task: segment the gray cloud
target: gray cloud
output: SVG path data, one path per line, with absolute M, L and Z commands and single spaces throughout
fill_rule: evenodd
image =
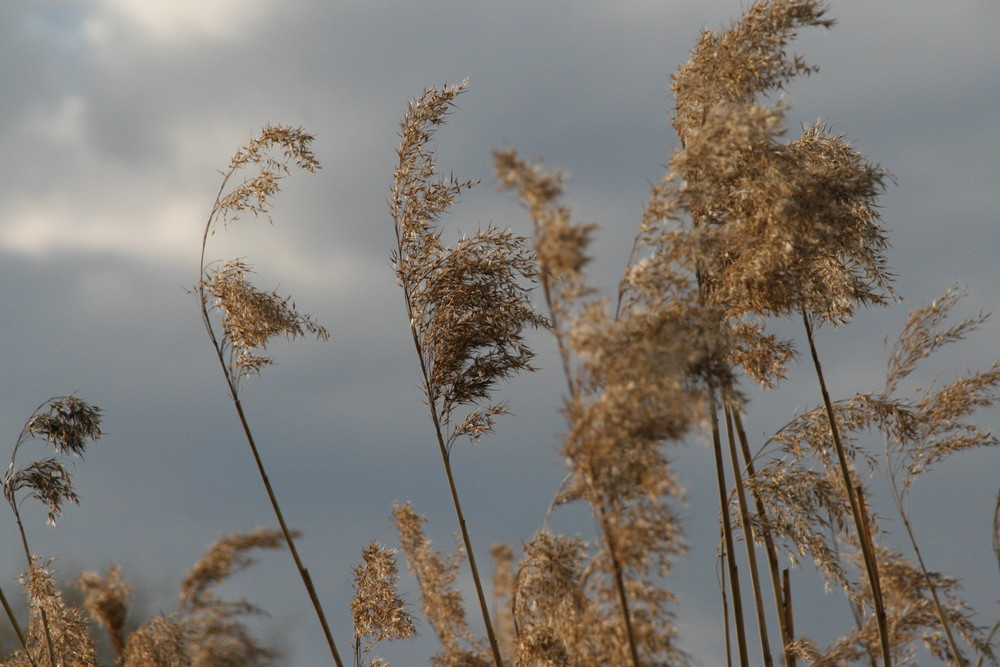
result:
M 10 442 L 35 406 L 50 395 L 74 391 L 107 411 L 107 436 L 75 470 L 83 501 L 53 529 L 32 522 L 35 550 L 90 569 L 121 561 L 128 577 L 158 586 L 151 607 L 170 611 L 174 585 L 217 534 L 272 522 L 191 295 L 184 292 L 196 279 L 199 232 L 229 155 L 265 122 L 300 124 L 317 135 L 318 175 L 294 175 L 278 198 L 273 229 L 260 221 L 242 221 L 212 240 L 213 257 L 244 255 L 261 270 L 261 287 L 279 287 L 331 329 L 333 340 L 275 347 L 278 364 L 247 384 L 247 407 L 291 522 L 305 530 L 302 551 L 341 638 L 349 637 L 350 567 L 369 538 L 394 543 L 386 518 L 393 500 L 414 499 L 439 547 L 450 547 L 453 522 L 420 398 L 402 302 L 387 260 L 393 232 L 384 207 L 401 113 L 423 87 L 470 78 L 471 87 L 437 141 L 442 170 L 484 180 L 443 223 L 449 233 L 494 221 L 528 233 L 524 212 L 492 181 L 489 150 L 508 146 L 572 173 L 566 197 L 579 219 L 600 223 L 594 282 L 613 289 L 651 183 L 659 179 L 671 150 L 669 75 L 686 57 L 700 30 L 736 18 L 737 2 L 339 2 L 256 2 L 232 26 L 194 3 L 179 3 L 171 16 L 146 16 L 140 3 L 6 3 L 0 11 L 0 133 L 5 158 L 0 168 L 0 228 L 5 392 L 0 393 L 0 415 Z M 897 177 L 883 198 L 904 307 L 859 316 L 856 328 L 822 333 L 834 387 L 842 393 L 878 387 L 882 335 L 897 332 L 908 305 L 935 298 L 955 280 L 972 283 L 968 311 L 997 308 L 996 109 L 1000 107 L 996 5 L 895 2 L 832 4 L 837 28 L 805 34 L 793 48 L 823 70 L 789 87 L 789 128 L 823 117 Z M 539 337 L 542 372 L 505 388 L 517 416 L 501 421 L 496 437 L 455 456 L 474 538 L 483 555 L 493 539 L 517 544 L 533 533 L 562 474 L 558 455 L 561 385 L 551 343 Z M 990 457 L 975 455 L 941 472 L 963 494 L 945 498 L 934 482 L 914 494 L 935 566 L 959 575 L 988 620 L 997 593 L 988 542 L 993 486 Z M 686 510 L 693 555 L 678 568 L 679 614 L 690 630 L 683 647 L 715 665 L 719 631 L 712 562 L 716 529 L 704 448 L 695 438 L 677 457 L 692 502 Z M 276 552 L 229 589 L 263 605 L 286 634 L 290 665 L 323 662 L 322 641 L 285 554 Z M 758 398 L 753 435 L 761 437 L 816 401 L 807 367 L 789 379 L 783 400 Z M 939 370 L 962 369 L 994 358 L 1000 329 L 993 323 Z M 424 662 L 434 643 L 424 638 L 413 648 L 386 648 L 403 665 Z M 956 515 L 971 539 L 968 559 L 948 551 Z M 2 539 L 5 583 L 17 574 L 20 556 Z M 587 518 L 571 514 L 566 529 L 588 530 Z M 0 516 L 0 529 L 11 535 L 12 522 Z

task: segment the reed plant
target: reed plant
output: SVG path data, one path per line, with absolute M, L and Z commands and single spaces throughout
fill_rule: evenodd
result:
M 259 290 L 248 279 L 253 269 L 240 258 L 215 263 L 206 260 L 208 241 L 220 224 L 224 227 L 247 215 L 264 217 L 270 222 L 271 198 L 279 191 L 279 179 L 290 174 L 292 166 L 314 173 L 320 166 L 309 148 L 313 137 L 300 129 L 272 125 L 264 128 L 261 134 L 235 153 L 223 178 L 203 232 L 200 257 L 200 276 L 194 290 L 199 300 L 203 322 L 215 352 L 245 437 L 282 534 L 318 619 L 333 660 L 339 667 L 342 662 L 322 605 L 308 570 L 303 563 L 266 470 L 240 398 L 241 381 L 273 363 L 273 358 L 262 354 L 269 342 L 277 337 L 295 338 L 309 334 L 321 339 L 329 339 L 329 332 L 307 315 L 300 314 L 291 298 Z M 229 190 L 231 179 L 247 171 L 252 173 Z
M 22 581 L 31 609 L 31 618 L 27 635 L 23 632 L 5 595 L 0 594 L 4 609 L 22 648 L 11 658 L 30 665 L 54 664 L 70 659 L 84 661 L 91 658 L 94 650 L 92 641 L 86 631 L 84 617 L 79 611 L 65 606 L 45 559 L 32 553 L 20 509 L 20 503 L 26 495 L 40 501 L 47 507 L 47 522 L 55 526 L 66 502 L 76 503 L 80 502 L 64 457 L 71 456 L 82 457 L 89 443 L 101 438 L 101 410 L 71 395 L 50 399 L 38 407 L 23 427 L 11 450 L 10 463 L 0 482 L 4 496 L 13 512 L 27 566 Z M 17 455 L 27 443 L 40 438 L 55 449 L 55 455 L 20 465 Z
M 502 661 L 451 464 L 454 443 L 462 437 L 476 440 L 493 430 L 496 417 L 507 412 L 506 404 L 490 400 L 497 383 L 531 367 L 534 354 L 524 340 L 524 328 L 546 326 L 544 318 L 535 313 L 530 304 L 528 287 L 523 283 L 534 277 L 535 266 L 523 238 L 491 226 L 459 239 L 452 247 L 443 244 L 435 223 L 473 182 L 439 177 L 430 141 L 465 86 L 466 81 L 459 85 L 428 89 L 409 106 L 400 127 L 401 142 L 388 204 L 397 240 L 391 256 L 398 282 L 402 288 L 411 335 L 419 362 L 422 387 L 429 410 L 436 440 L 474 583 L 493 661 L 499 667 Z
M 569 205 L 567 176 L 507 147 L 492 154 L 497 183 L 524 207 L 534 230 L 526 237 L 492 224 L 447 241 L 444 220 L 475 181 L 441 176 L 433 141 L 467 84 L 426 88 L 404 111 L 388 199 L 392 265 L 402 296 L 430 427 L 426 439 L 440 458 L 459 533 L 454 551 L 437 551 L 426 533 L 427 519 L 409 502 L 392 504 L 391 517 L 420 597 L 419 614 L 400 590 L 396 548 L 371 541 L 351 570 L 354 666 L 385 667 L 376 645 L 415 637 L 423 615 L 441 647 L 430 661 L 439 667 L 690 665 L 678 625 L 684 611 L 670 587 L 675 566 L 687 553 L 680 510 L 686 496 L 673 456 L 681 444 L 702 437 L 718 491 L 721 636 L 731 665 L 904 665 L 926 655 L 952 666 L 995 665 L 1000 622 L 986 628 L 962 597 L 957 578 L 937 571 L 917 539 L 927 528 L 909 507 L 909 493 L 934 466 L 963 452 L 1000 445 L 998 438 L 973 420 L 1000 399 L 1000 363 L 913 388 L 922 360 L 974 334 L 990 317 L 986 312 L 954 320 L 963 292 L 954 286 L 937 301 L 912 309 L 899 337 L 888 348 L 883 386 L 840 397 L 827 384 L 816 333 L 823 326 L 842 334 L 860 308 L 891 306 L 897 301 L 877 200 L 891 176 L 821 122 L 790 138 L 785 127 L 788 105 L 770 97 L 794 79 L 818 70 L 786 50 L 800 29 L 833 27 L 825 6 L 815 0 L 760 0 L 729 27 L 703 33 L 672 81 L 677 148 L 667 157 L 664 178 L 653 186 L 615 295 L 601 294 L 588 275 L 598 225 L 577 221 Z M 308 132 L 270 125 L 232 157 L 204 228 L 197 284 L 200 313 L 279 527 L 221 537 L 182 581 L 178 609 L 128 629 L 129 585 L 120 567 L 80 574 L 81 608 L 66 604 L 48 561 L 31 553 L 18 505 L 25 495 L 42 500 L 53 523 L 65 502 L 78 500 L 62 456 L 77 454 L 100 435 L 100 411 L 71 396 L 52 399 L 36 411 L 17 439 L 2 486 L 17 523 L 28 568 L 21 580 L 31 613 L 26 632 L 2 588 L 0 599 L 21 647 L 0 666 L 97 665 L 96 644 L 85 611 L 108 637 L 117 663 L 127 665 L 265 665 L 278 655 L 255 638 L 243 622 L 258 606 L 218 598 L 217 586 L 252 563 L 253 550 L 288 547 L 323 631 L 333 663 L 343 665 L 322 605 L 272 487 L 240 397 L 242 383 L 274 362 L 265 349 L 277 336 L 328 338 L 328 331 L 286 297 L 254 287 L 252 267 L 243 260 L 208 261 L 212 235 L 247 215 L 267 218 L 281 179 L 296 170 L 317 171 Z M 492 592 L 473 548 L 472 531 L 489 532 L 487 518 L 467 516 L 453 466 L 462 441 L 487 437 L 510 408 L 498 395 L 501 382 L 536 368 L 528 333 L 535 328 L 553 336 L 562 377 L 564 430 L 558 447 L 568 469 L 537 529 L 520 547 L 494 543 Z M 777 392 L 801 349 L 807 351 L 817 384 L 816 403 L 758 443 L 747 434 L 753 395 Z M 797 591 L 803 582 L 843 592 L 846 603 L 842 635 L 823 644 L 793 604 L 792 571 Z M 554 517 L 572 505 L 584 509 L 591 523 L 581 534 L 559 534 Z M 59 456 L 20 466 L 17 454 L 35 437 L 54 445 Z M 467 566 L 481 620 L 469 620 L 459 581 Z M 903 533 L 894 536 L 873 499 L 889 497 Z M 779 321 L 802 323 L 796 339 L 776 334 Z M 1000 559 L 1000 496 L 992 541 Z

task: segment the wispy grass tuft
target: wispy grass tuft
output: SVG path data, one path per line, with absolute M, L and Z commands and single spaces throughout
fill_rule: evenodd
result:
M 398 574 L 394 550 L 388 549 L 377 543 L 373 542 L 362 550 L 362 562 L 354 568 L 355 596 L 351 604 L 354 626 L 354 642 L 355 664 L 373 666 L 386 663 L 378 657 L 366 663 L 362 657 L 370 652 L 377 641 L 415 638 L 417 634 L 414 622 L 397 590 Z
M 465 87 L 465 83 L 427 90 L 409 106 L 400 126 L 401 141 L 388 204 L 397 240 L 391 259 L 403 293 L 410 330 L 419 361 L 423 388 L 475 586 L 493 660 L 500 667 L 502 660 L 451 465 L 452 446 L 460 436 L 475 440 L 492 431 L 496 416 L 507 413 L 506 402 L 492 402 L 496 385 L 522 371 L 531 371 L 534 354 L 523 337 L 526 328 L 547 326 L 545 318 L 535 313 L 529 301 L 530 282 L 535 276 L 535 265 L 524 238 L 491 226 L 459 239 L 451 247 L 443 243 L 435 222 L 457 201 L 461 191 L 473 187 L 474 182 L 438 177 L 435 156 L 429 142 Z
M 313 321 L 309 316 L 299 314 L 290 298 L 257 289 L 246 280 L 251 268 L 239 259 L 221 263 L 205 263 L 208 240 L 221 222 L 224 226 L 247 214 L 254 216 L 263 215 L 270 221 L 271 197 L 278 192 L 279 179 L 290 174 L 293 166 L 314 173 L 320 166 L 309 148 L 314 137 L 299 129 L 283 126 L 269 126 L 235 153 L 226 172 L 205 226 L 201 246 L 199 279 L 195 286 L 203 321 L 221 367 L 242 428 L 281 531 L 321 626 L 332 657 L 339 667 L 342 663 L 322 606 L 308 571 L 303 564 L 266 471 L 240 399 L 240 382 L 243 377 L 257 373 L 274 360 L 259 353 L 274 338 L 282 335 L 291 338 L 310 333 L 323 340 L 329 337 L 327 330 Z M 246 170 L 255 168 L 256 172 L 228 191 L 229 180 Z

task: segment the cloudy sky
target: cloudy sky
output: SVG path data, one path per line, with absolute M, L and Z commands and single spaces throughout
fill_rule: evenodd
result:
M 600 224 L 592 279 L 602 290 L 614 287 L 651 184 L 659 180 L 674 143 L 668 75 L 685 60 L 701 29 L 727 24 L 747 4 L 734 0 L 509 1 L 299 0 L 31 0 L 0 3 L 0 253 L 3 355 L 0 423 L 11 445 L 31 411 L 47 397 L 72 392 L 106 410 L 105 437 L 74 470 L 82 506 L 70 508 L 56 529 L 45 525 L 43 512 L 27 511 L 33 550 L 55 557 L 62 577 L 119 563 L 138 589 L 143 615 L 174 609 L 177 583 L 217 535 L 274 523 L 199 317 L 197 300 L 186 291 L 198 278 L 199 235 L 231 153 L 268 122 L 302 126 L 313 133 L 322 171 L 286 180 L 274 210 L 275 226 L 250 220 L 211 240 L 210 258 L 247 257 L 263 289 L 279 288 L 331 330 L 332 340 L 275 345 L 278 365 L 245 384 L 244 403 L 290 523 L 305 531 L 300 545 L 345 654 L 350 639 L 350 570 L 368 540 L 396 544 L 387 519 L 393 501 L 414 500 L 438 547 L 451 548 L 454 519 L 417 381 L 418 370 L 388 256 L 393 235 L 385 204 L 401 113 L 425 87 L 469 78 L 469 89 L 437 141 L 441 170 L 483 181 L 444 222 L 449 234 L 491 222 L 527 234 L 530 223 L 510 196 L 496 191 L 489 150 L 509 146 L 571 174 L 567 200 L 578 219 Z M 822 118 L 896 178 L 882 199 L 902 305 L 860 316 L 851 328 L 822 332 L 820 339 L 835 395 L 878 388 L 884 361 L 882 337 L 898 332 L 908 306 L 931 300 L 955 282 L 970 284 L 960 315 L 1000 308 L 997 214 L 1000 143 L 1000 5 L 995 0 L 831 2 L 835 29 L 808 31 L 793 47 L 822 70 L 787 89 L 789 132 Z M 480 561 L 493 540 L 518 545 L 536 530 L 562 473 L 559 457 L 561 381 L 550 341 L 538 336 L 541 371 L 504 387 L 514 412 L 484 444 L 456 449 L 456 472 Z M 977 453 L 944 465 L 915 488 L 913 506 L 931 567 L 961 577 L 984 625 L 996 621 L 1000 591 L 989 538 L 998 471 L 996 453 Z M 713 565 L 717 531 L 708 451 L 697 437 L 676 453 L 679 473 L 690 494 L 684 514 L 692 550 L 670 583 L 679 595 L 682 646 L 710 666 L 722 660 L 718 596 Z M 272 615 L 260 632 L 296 665 L 324 664 L 324 643 L 287 553 L 273 553 L 225 589 L 264 605 Z M 776 396 L 754 400 L 750 433 L 760 440 L 818 399 L 808 367 L 801 365 Z M 814 579 L 802 579 L 805 632 L 828 641 L 844 618 L 844 602 Z M 982 366 L 1000 355 L 1000 327 L 994 322 L 926 369 L 944 374 Z M 12 518 L 0 517 L 0 578 L 9 596 L 22 565 Z M 433 640 L 382 650 L 401 664 L 426 664 Z M 587 531 L 589 523 L 568 516 L 560 529 Z M 995 411 L 980 422 L 1000 429 Z M 408 601 L 419 603 L 407 578 Z

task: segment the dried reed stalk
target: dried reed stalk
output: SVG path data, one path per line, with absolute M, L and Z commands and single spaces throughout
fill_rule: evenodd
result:
M 435 156 L 427 144 L 467 84 L 429 89 L 411 103 L 401 123 L 401 141 L 389 201 L 397 242 L 391 258 L 402 290 L 412 338 L 419 361 L 422 383 L 449 489 L 462 536 L 494 662 L 499 667 L 502 660 L 451 465 L 452 446 L 462 436 L 475 440 L 493 430 L 495 417 L 507 412 L 506 403 L 493 403 L 491 397 L 496 383 L 531 368 L 533 353 L 524 340 L 524 328 L 546 326 L 546 320 L 531 309 L 526 283 L 534 278 L 535 266 L 524 239 L 509 232 L 491 227 L 460 238 L 454 246 L 445 246 L 434 223 L 458 198 L 460 192 L 473 186 L 474 182 L 437 178 Z
M 759 105 L 758 98 L 796 76 L 816 71 L 800 58 L 788 59 L 784 48 L 800 26 L 832 26 L 819 2 L 808 0 L 757 2 L 730 28 L 717 32 L 704 32 L 689 61 L 672 79 L 677 108 L 673 120 L 683 147 L 673 155 L 666 179 L 654 191 L 653 218 L 668 220 L 685 211 L 690 217 L 697 246 L 695 263 L 705 300 L 723 310 L 722 322 L 741 344 L 731 359 L 764 386 L 771 386 L 794 350 L 788 343 L 779 343 L 763 330 L 763 318 L 800 313 L 835 323 L 846 321 L 857 306 L 885 304 L 890 277 L 881 254 L 887 244 L 873 202 L 882 185 L 884 171 L 868 163 L 839 137 L 829 137 L 818 124 L 790 144 L 779 143 L 784 107 Z M 844 486 L 851 505 L 880 626 L 883 661 L 891 665 L 891 654 L 874 557 L 863 538 L 864 526 L 832 412 L 828 410 Z M 807 334 L 817 369 L 821 373 L 807 320 Z
M 605 621 L 606 633 L 595 633 L 594 640 L 607 661 L 621 665 L 682 659 L 672 643 L 674 632 L 669 608 L 672 597 L 654 580 L 669 570 L 672 558 L 683 551 L 679 525 L 669 503 L 682 495 L 662 447 L 665 443 L 681 438 L 698 419 L 707 401 L 693 379 L 712 365 L 714 336 L 706 326 L 710 316 L 698 305 L 690 280 L 676 274 L 662 256 L 633 269 L 626 278 L 625 297 L 613 318 L 603 301 L 586 299 L 592 292 L 584 276 L 589 238 L 595 226 L 572 223 L 569 209 L 559 203 L 564 178 L 520 159 L 513 150 L 494 152 L 494 163 L 502 187 L 513 190 L 535 224 L 535 251 L 569 391 L 563 405 L 568 427 L 562 450 L 571 471 L 556 504 L 578 500 L 586 501 L 599 531 L 598 548 L 587 568 L 594 580 L 588 591 L 601 613 L 617 612 Z M 686 345 L 690 340 L 702 340 L 703 346 Z
M 480 641 L 468 626 L 461 594 L 454 588 L 462 555 L 461 547 L 448 556 L 432 550 L 432 543 L 426 536 L 423 529 L 425 518 L 417 513 L 409 502 L 402 505 L 394 504 L 392 512 L 401 541 L 401 547 L 406 555 L 409 568 L 416 578 L 421 594 L 422 603 L 421 608 L 440 642 L 444 652 L 435 656 L 433 662 L 444 667 L 485 667 L 496 660 L 495 654 Z
M 765 500 L 751 483 L 749 491 L 754 499 L 756 513 L 759 519 L 755 532 L 763 542 L 767 558 L 774 600 L 786 665 L 794 667 L 795 654 L 787 647 L 795 641 L 790 610 L 790 582 L 784 582 L 778 565 L 777 552 L 767 518 L 768 512 Z M 757 474 L 738 407 L 731 411 L 743 458 L 741 469 L 745 472 L 751 482 Z
M 201 247 L 199 279 L 195 286 L 203 321 L 222 370 L 243 431 L 273 511 L 319 622 L 335 664 L 341 666 L 342 662 L 309 572 L 303 564 L 269 479 L 239 396 L 241 379 L 273 363 L 272 359 L 259 353 L 271 339 L 281 335 L 291 338 L 312 334 L 321 339 L 328 339 L 329 333 L 307 315 L 299 314 L 290 298 L 257 290 L 246 278 L 251 268 L 239 260 L 231 260 L 218 267 L 206 263 L 206 251 L 209 238 L 221 223 L 225 225 L 248 213 L 254 216 L 262 215 L 269 220 L 270 198 L 277 193 L 279 180 L 291 172 L 291 165 L 313 173 L 320 167 L 309 147 L 313 137 L 299 129 L 280 126 L 268 126 L 246 146 L 236 151 L 223 178 L 204 229 Z M 255 167 L 258 172 L 230 190 L 226 189 L 231 178 L 246 169 Z M 217 333 L 212 315 L 215 311 L 221 319 L 221 332 Z M 281 154 L 277 157 L 271 153 L 280 150 Z
M 755 610 L 763 664 L 767 667 L 773 666 L 773 659 L 770 649 L 766 618 L 764 611 L 763 596 L 756 556 L 757 537 L 750 519 L 745 486 L 743 480 L 743 467 L 740 463 L 733 424 L 734 414 L 738 409 L 734 400 L 723 392 L 722 400 L 724 408 L 730 459 L 733 470 L 741 530 L 744 536 L 744 544 L 747 556 L 752 588 L 754 595 Z
M 37 558 L 31 553 L 19 508 L 18 492 L 28 490 L 31 496 L 46 504 L 48 523 L 55 524 L 65 502 L 79 503 L 79 499 L 72 484 L 72 479 L 63 461 L 56 457 L 45 458 L 18 468 L 16 459 L 20 448 L 31 439 L 40 438 L 54 447 L 58 455 L 82 456 L 86 449 L 88 441 L 97 441 L 101 435 L 101 410 L 71 395 L 50 398 L 38 407 L 24 426 L 12 449 L 10 463 L 0 482 L 4 496 L 11 508 L 17 524 L 23 550 L 29 569 L 25 576 L 25 586 L 33 603 L 33 608 L 38 610 L 41 631 L 44 637 L 49 664 L 56 665 L 58 642 L 62 629 L 50 623 L 50 613 L 61 610 L 61 596 L 57 601 L 52 596 L 57 594 L 47 582 L 52 575 L 36 563 Z M 5 599 L 4 606 L 22 644 L 23 652 L 34 665 L 38 656 L 33 656 L 26 637 L 22 633 Z M 61 613 L 54 619 L 57 624 L 63 620 Z M 42 591 L 33 596 L 32 590 Z M 76 631 L 66 630 L 71 636 Z M 41 588 L 31 588 L 37 583 Z
M 857 532 L 862 554 L 880 639 L 880 646 L 883 665 L 889 667 L 892 663 L 892 646 L 885 609 L 874 546 L 871 539 L 870 527 L 863 508 L 864 500 L 859 486 L 854 483 L 844 446 L 840 436 L 840 431 L 826 384 L 816 348 L 808 314 L 804 310 L 802 316 L 810 351 L 820 388 L 838 463 Z
M 729 507 L 728 485 L 726 479 L 721 437 L 718 415 L 718 406 L 713 388 L 710 417 L 712 429 L 712 439 L 720 506 L 720 513 L 724 546 L 723 555 L 729 576 L 730 595 L 732 600 L 739 661 L 740 666 L 749 664 L 746 634 L 746 625 L 743 607 L 738 566 L 736 562 L 735 544 Z M 735 474 L 739 475 L 740 471 L 736 469 Z
M 952 660 L 961 667 L 969 664 L 958 645 L 955 631 L 923 557 L 906 504 L 907 495 L 915 479 L 937 462 L 957 452 L 1000 444 L 998 437 L 960 420 L 976 409 L 992 406 L 1000 396 L 1000 363 L 994 363 L 989 370 L 971 373 L 932 391 L 923 391 L 919 401 L 902 404 L 894 411 L 896 427 L 885 428 L 885 466 L 892 496 L 947 641 Z M 988 314 L 981 313 L 948 326 L 947 319 L 964 294 L 954 287 L 931 304 L 913 309 L 902 332 L 894 345 L 888 362 L 882 400 L 890 404 L 902 380 L 913 372 L 918 361 L 929 356 L 945 345 L 962 340 L 990 319 Z M 908 413 L 906 420 L 898 418 Z

